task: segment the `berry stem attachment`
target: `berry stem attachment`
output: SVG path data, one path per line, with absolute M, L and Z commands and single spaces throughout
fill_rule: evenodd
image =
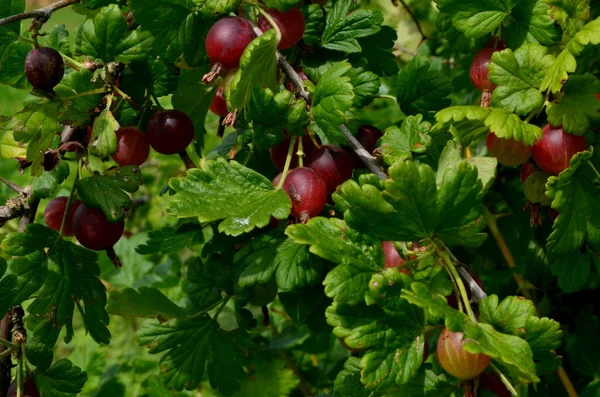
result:
M 60 55 L 61 55 L 66 65 L 70 67 L 76 71 L 79 71 L 83 69 L 87 69 L 85 65 L 66 55 L 61 53 Z
M 77 94 L 69 97 L 61 98 L 64 101 L 76 99 L 82 97 L 93 95 L 102 94 L 106 94 L 107 92 L 108 91 L 104 88 L 98 88 L 96 89 Z
M 115 85 L 113 85 L 112 89 L 116 92 L 129 103 L 138 111 L 140 111 L 143 109 L 134 101 L 133 101 L 131 97 Z
M 259 13 L 268 21 L 275 31 L 278 42 L 281 41 L 282 36 L 278 25 L 277 24 L 269 14 L 260 7 L 257 6 Z
M 490 361 L 490 367 L 497 373 L 500 378 L 502 382 L 507 388 L 510 392 L 512 396 L 514 396 L 518 397 L 518 393 L 517 392 L 513 386 L 510 381 L 502 372 L 493 362 L 494 361 Z
M 188 169 L 189 170 L 190 169 L 197 168 L 193 161 L 191 159 L 186 151 L 185 150 L 183 151 L 178 153 L 184 164 L 187 170 Z
M 344 124 L 339 127 L 341 129 L 348 143 L 357 155 L 370 171 L 374 173 L 380 180 L 388 179 L 388 177 L 379 165 L 376 158 L 372 156 L 352 134 Z
M 33 18 L 43 20 L 49 19 L 52 13 L 57 10 L 80 2 L 80 0 L 61 0 L 42 8 L 14 15 L 3 18 L 0 19 L 0 26 L 16 22 L 27 19 Z
M 80 178 L 80 167 L 78 166 L 71 190 L 64 213 L 60 229 L 60 235 L 64 237 L 64 233 L 67 222 L 68 216 L 73 203 L 74 203 L 77 190 L 77 185 Z
M 293 137 L 290 141 L 290 146 L 289 146 L 285 164 L 284 167 L 281 178 L 278 184 L 277 189 L 281 189 L 283 186 L 288 173 L 291 162 L 293 155 L 293 151 L 297 137 Z
M 298 165 L 299 167 L 303 167 L 303 159 L 304 155 L 303 146 L 303 142 L 302 138 L 299 138 L 298 141 L 298 148 L 297 152 L 298 160 Z

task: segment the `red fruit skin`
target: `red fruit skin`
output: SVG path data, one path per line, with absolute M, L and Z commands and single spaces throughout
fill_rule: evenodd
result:
M 392 241 L 385 241 L 387 242 L 382 242 L 382 246 L 384 258 L 384 264 L 385 268 L 397 268 L 405 265 L 405 261 L 399 254 Z
M 430 347 L 428 342 L 426 340 L 424 343 L 424 349 L 422 363 L 426 363 L 424 362 L 427 361 L 428 358 L 430 353 Z
M 377 127 L 370 125 L 363 124 L 359 127 L 359 131 L 356 137 L 357 139 L 368 152 L 372 154 L 377 147 L 377 143 L 379 139 L 384 135 Z M 360 159 L 353 151 L 350 152 L 352 159 L 354 168 L 359 169 L 366 168 L 365 164 Z
M 62 197 L 57 197 L 51 200 L 46 207 L 44 214 L 44 218 L 45 222 L 48 227 L 60 232 L 62 221 L 68 201 L 68 196 L 60 196 Z M 76 199 L 71 206 L 65 224 L 64 235 L 70 237 L 74 235 L 73 224 L 73 217 L 77 209 L 82 203 L 81 201 Z
M 520 171 L 520 179 L 522 183 L 525 183 L 526 179 L 533 174 L 540 171 L 539 170 L 538 168 L 535 164 L 528 162 L 524 164 L 523 164 Z
M 216 94 L 211 103 L 210 108 L 209 108 L 211 112 L 220 117 L 226 117 L 229 113 L 224 95 L 224 91 L 223 86 L 219 86 Z
M 470 76 L 472 84 L 481 91 L 486 90 L 492 91 L 497 86 L 491 82 L 488 77 L 489 73 L 488 67 L 493 53 L 500 50 L 496 48 L 484 48 L 475 55 L 470 67 Z
M 239 67 L 240 63 L 240 59 L 246 47 L 256 36 L 251 25 L 247 20 L 237 17 L 227 17 L 219 20 L 212 26 L 208 33 L 205 44 L 208 57 L 214 62 L 218 62 L 224 66 L 231 69 Z
M 345 150 L 339 147 L 331 145 L 323 145 L 312 152 L 308 158 L 307 164 L 312 169 L 323 179 L 327 187 L 328 193 L 333 193 L 339 185 L 351 178 L 353 170 L 351 157 Z
M 26 57 L 25 62 L 25 73 L 28 80 L 35 89 L 50 90 L 60 83 L 64 75 L 64 62 L 62 56 L 54 49 L 46 47 L 39 47 L 31 50 Z
M 480 387 L 481 387 L 495 394 L 499 397 L 512 397 L 511 392 L 509 391 L 496 373 L 487 372 L 480 375 L 479 380 Z
M 157 112 L 152 116 L 147 125 L 147 136 L 151 146 L 158 152 L 162 154 L 175 154 L 184 151 L 194 138 L 194 126 L 192 121 L 184 112 L 177 110 L 167 110 Z
M 316 172 L 309 168 L 302 167 L 294 169 L 289 172 L 283 185 L 283 188 L 292 202 L 291 215 L 303 222 L 307 222 L 311 218 L 320 214 L 325 206 L 327 198 L 327 191 L 325 183 L 321 177 Z M 272 181 L 275 186 L 280 182 L 281 174 Z
M 23 384 L 23 390 L 22 397 L 40 397 L 40 394 L 38 390 L 33 377 L 28 377 Z M 7 397 L 17 397 L 17 386 L 16 382 L 12 382 L 9 387 L 7 393 Z
M 266 11 L 278 26 L 282 36 L 277 48 L 281 50 L 291 48 L 301 40 L 305 30 L 305 19 L 302 12 L 299 8 L 295 7 L 286 12 L 282 12 L 275 9 L 267 9 Z M 266 18 L 261 14 L 258 18 L 258 24 L 261 30 L 265 32 L 273 28 L 272 26 Z
M 81 245 L 91 250 L 105 250 L 113 247 L 119 240 L 123 234 L 124 230 L 124 222 L 110 223 L 104 214 L 101 209 L 89 208 L 82 204 L 75 213 L 73 219 L 73 226 L 76 238 Z
M 517 166 L 526 162 L 531 155 L 531 147 L 526 145 L 519 141 L 512 139 L 500 138 L 491 132 L 487 135 L 486 144 L 489 151 L 494 157 L 496 157 L 499 163 L 506 166 Z
M 585 137 L 573 135 L 565 132 L 562 127 L 557 127 L 547 124 L 542 129 L 543 137 L 532 147 L 532 156 L 537 165 L 543 170 L 556 176 L 569 167 L 571 158 L 577 153 L 586 150 L 587 146 Z
M 126 166 L 130 165 L 139 166 L 143 164 L 148 158 L 150 151 L 150 145 L 144 132 L 137 128 L 132 126 L 125 127 L 122 127 L 116 132 L 118 144 L 116 152 L 112 156 L 113 160 L 120 166 Z
M 292 137 L 287 134 L 283 142 L 270 148 L 270 156 L 275 166 L 281 171 L 284 169 L 286 159 L 290 143 Z M 311 154 L 316 148 L 314 143 L 308 134 L 302 137 L 303 151 L 305 155 L 304 159 Z M 292 159 L 290 164 L 290 168 L 296 168 L 298 165 L 298 158 L 297 154 L 298 146 L 298 141 L 296 141 L 293 151 Z
M 459 332 L 455 333 L 445 328 L 441 333 L 438 340 L 437 351 L 437 357 L 439 362 L 446 371 L 455 377 L 462 380 L 466 380 L 474 378 L 481 374 L 487 367 L 490 361 L 490 357 L 483 354 L 473 354 L 466 351 L 462 348 L 463 344 L 463 334 Z

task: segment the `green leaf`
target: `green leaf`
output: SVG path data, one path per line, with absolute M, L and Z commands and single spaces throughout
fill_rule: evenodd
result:
M 198 217 L 201 222 L 210 222 L 218 220 L 223 220 L 219 225 L 219 231 L 234 236 L 247 232 L 257 227 L 262 227 L 267 225 L 271 216 L 281 220 L 288 216 L 291 207 L 291 203 L 285 192 L 274 188 L 268 179 L 254 171 L 234 161 L 228 162 L 222 159 L 214 161 L 207 161 L 204 170 L 197 169 L 189 170 L 186 178 L 178 178 L 170 180 L 170 186 L 177 193 L 173 198 L 168 209 L 169 213 L 180 218 L 193 217 Z
M 326 25 L 321 41 L 322 47 L 332 50 L 340 51 L 346 53 L 356 53 L 361 51 L 361 47 L 357 39 L 362 37 L 366 37 L 374 34 L 378 32 L 383 21 L 383 16 L 381 12 L 377 10 L 367 10 L 361 9 L 350 12 L 352 6 L 351 2 L 339 1 L 334 4 L 333 9 L 327 14 Z
M 552 254 L 549 259 L 551 263 L 552 274 L 558 278 L 558 284 L 560 288 L 566 292 L 574 292 L 583 289 L 589 280 L 591 270 L 590 269 L 594 254 L 587 249 L 585 250 L 579 250 L 569 251 L 565 253 Z
M 15 41 L 19 37 L 20 33 L 21 23 L 17 22 L 1 26 L 0 27 L 0 52 L 4 52 L 6 46 Z M 6 17 L 22 13 L 25 11 L 25 0 L 6 0 L 1 2 L 0 7 L 0 18 Z
M 344 369 L 337 374 L 334 385 L 336 396 L 353 397 L 367 397 L 369 395 L 361 381 L 360 357 L 349 357 L 344 364 Z
M 46 45 L 64 54 L 70 54 L 69 33 L 66 29 L 65 25 L 54 25 L 47 34 L 46 39 Z
M 28 314 L 28 329 L 35 331 L 32 343 L 39 343 L 50 349 L 54 346 L 63 327 L 66 327 L 65 341 L 68 343 L 73 337 L 73 313 L 76 306 L 82 316 L 85 327 L 95 341 L 101 344 L 109 344 L 110 334 L 107 327 L 109 319 L 105 309 L 106 301 L 106 289 L 99 279 L 100 271 L 95 253 L 62 239 L 57 232 L 38 224 L 30 224 L 24 233 L 11 233 L 3 241 L 1 247 L 9 255 L 14 256 L 9 263 L 10 269 L 18 278 L 18 294 L 14 295 L 14 303 L 20 303 L 35 294 L 35 299 L 27 308 Z
M 522 116 L 525 116 L 544 105 L 544 98 L 539 89 L 542 81 L 549 68 L 555 60 L 553 56 L 547 54 L 547 48 L 536 44 L 527 44 L 517 49 L 514 53 L 510 48 L 493 54 L 492 61 L 489 65 L 489 80 L 499 86 L 493 91 L 492 101 L 493 105 Z
M 10 85 L 16 88 L 26 88 L 30 87 L 25 75 L 23 66 L 27 55 L 34 47 L 29 43 L 19 42 L 12 42 L 5 46 L 0 43 L 0 83 Z M 2 25 L 0 29 L 6 29 L 8 28 Z M 0 39 L 2 36 L 2 31 L 0 30 Z
M 192 248 L 204 242 L 204 235 L 202 226 L 195 222 L 185 222 L 175 227 L 165 227 L 148 232 L 148 240 L 143 244 L 138 246 L 136 250 L 139 254 L 146 255 L 158 253 L 178 253 L 187 248 Z
M 385 163 L 392 164 L 396 161 L 403 161 L 411 158 L 412 153 L 423 153 L 430 146 L 432 141 L 429 133 L 431 129 L 431 124 L 427 122 L 423 122 L 423 115 L 408 116 L 402 123 L 400 128 L 393 126 L 387 129 L 382 139 L 381 150 L 382 148 Z
M 48 198 L 54 195 L 60 184 L 61 184 L 69 177 L 70 171 L 69 164 L 63 161 L 58 163 L 56 167 L 51 172 L 45 172 L 41 175 L 33 180 L 32 187 L 34 195 L 39 198 Z
M 242 109 L 246 104 L 255 89 L 266 87 L 275 90 L 277 86 L 276 76 L 277 60 L 276 53 L 279 40 L 274 29 L 271 29 L 261 36 L 253 40 L 246 48 L 240 60 L 240 67 L 232 81 L 229 89 L 225 94 L 228 106 L 235 109 Z
M 95 17 L 84 22 L 78 29 L 75 44 L 75 53 L 79 55 L 86 55 L 107 62 L 113 61 L 127 63 L 136 60 L 146 59 L 153 44 L 153 37 L 147 32 L 143 32 L 140 28 L 128 32 L 126 18 L 121 12 L 117 5 L 112 4 L 101 9 Z
M 34 371 L 35 383 L 40 393 L 45 396 L 52 397 L 69 397 L 80 393 L 88 379 L 87 373 L 80 368 L 74 365 L 67 359 L 63 358 L 55 362 L 49 369 L 42 371 L 38 370 Z
M 306 7 L 301 7 L 305 20 L 305 31 L 302 40 L 306 43 L 313 46 L 319 44 L 325 27 L 325 17 L 323 9 L 319 4 L 311 4 Z
M 415 115 L 421 113 L 428 119 L 433 118 L 433 112 L 447 107 L 451 104 L 451 100 L 446 97 L 452 92 L 451 83 L 449 79 L 441 76 L 439 72 L 431 69 L 430 61 L 425 57 L 416 55 L 401 71 L 398 77 L 396 92 L 396 97 L 403 112 L 408 115 Z
M 565 347 L 567 353 L 574 368 L 579 373 L 591 377 L 597 377 L 600 372 L 600 345 L 596 336 L 600 330 L 600 319 L 588 310 L 583 310 L 579 315 L 576 321 L 574 332 L 570 330 L 571 337 Z
M 203 262 L 198 257 L 188 262 L 188 277 L 189 283 L 187 293 L 196 310 L 205 310 L 221 300 L 221 290 L 231 290 L 230 284 L 232 284 L 234 276 L 230 271 L 223 270 L 230 270 L 227 266 L 231 267 L 231 263 L 225 264 L 218 260 L 210 259 Z
M 560 33 L 555 24 L 555 20 L 549 16 L 551 8 L 548 2 L 540 0 L 524 0 L 511 10 L 510 20 L 503 32 L 503 37 L 509 47 L 514 48 L 518 48 L 524 43 L 538 43 L 546 46 L 550 46 L 560 39 Z
M 240 6 L 241 0 L 196 0 L 199 5 L 199 11 L 205 19 L 213 20 L 221 18 L 230 14 L 228 13 L 235 12 Z
M 345 142 L 345 138 L 339 126 L 346 123 L 348 120 L 346 113 L 352 106 L 355 94 L 350 79 L 346 74 L 353 66 L 346 62 L 341 62 L 331 67 L 319 80 L 313 99 L 313 116 L 317 124 L 322 130 L 325 136 L 321 136 L 322 140 L 335 144 L 340 144 Z
M 99 116 L 94 120 L 92 136 L 90 140 L 89 149 L 90 153 L 101 158 L 105 158 L 117 151 L 117 141 L 116 132 L 119 128 L 119 124 L 111 112 L 108 108 L 101 112 Z
M 399 69 L 397 61 L 392 51 L 394 44 L 397 39 L 397 33 L 391 26 L 381 26 L 381 30 L 373 35 L 359 39 L 358 42 L 362 49 L 361 55 L 368 63 L 369 69 L 379 76 L 392 76 L 398 73 Z
M 452 15 L 452 25 L 465 35 L 466 38 L 477 38 L 493 32 L 500 26 L 503 21 L 510 13 L 512 9 L 517 3 L 513 0 L 486 0 L 478 2 L 463 2 L 459 0 L 438 0 L 437 3 L 440 12 L 448 13 Z
M 137 291 L 131 288 L 127 288 L 122 290 L 111 290 L 110 292 L 106 309 L 109 314 L 116 315 L 123 317 L 146 318 L 158 318 L 162 320 L 168 320 L 185 316 L 185 310 L 174 303 L 156 288 L 140 287 Z
M 278 397 L 290 395 L 296 387 L 299 381 L 296 375 L 286 365 L 282 360 L 275 360 L 270 357 L 252 360 L 252 367 L 256 369 L 254 375 L 241 383 L 241 387 L 235 396 L 244 397 Z
M 240 276 L 239 283 L 240 287 L 247 287 L 259 283 L 267 283 L 274 278 L 279 289 L 283 291 L 290 291 L 306 285 L 312 285 L 321 280 L 324 266 L 320 259 L 310 254 L 306 245 L 296 243 L 291 239 L 283 237 L 278 238 L 265 233 L 254 240 L 237 253 L 234 261 L 246 268 Z
M 171 101 L 174 108 L 183 111 L 191 118 L 194 123 L 195 137 L 194 139 L 201 148 L 204 144 L 204 137 L 206 133 L 205 122 L 209 107 L 212 101 L 215 88 L 206 85 L 201 82 L 203 74 L 207 71 L 203 68 L 192 70 L 181 70 L 179 78 L 179 85 L 177 89 L 173 94 Z
M 359 64 L 354 64 L 352 69 L 348 72 L 347 76 L 351 79 L 350 81 L 354 89 L 355 95 L 353 101 L 353 106 L 359 108 L 364 107 L 371 103 L 375 97 L 379 92 L 380 86 L 381 84 L 379 76 L 374 73 L 367 70 L 361 65 L 366 63 L 362 62 Z
M 577 135 L 582 135 L 588 131 L 591 123 L 597 124 L 600 119 L 600 115 L 598 111 L 600 107 L 600 102 L 596 99 L 595 94 L 600 93 L 600 83 L 596 77 L 588 73 L 583 75 L 573 76 L 564 84 L 563 90 L 564 96 L 560 97 L 548 105 L 546 109 L 548 117 L 548 122 L 554 125 L 561 125 L 569 133 Z
M 132 193 L 138 190 L 143 181 L 143 177 L 139 168 L 132 166 L 120 167 L 116 167 L 108 171 L 105 176 L 97 175 L 80 179 L 77 185 L 77 189 L 80 197 L 84 204 L 88 207 L 101 209 L 104 213 L 109 221 L 114 223 L 123 220 L 132 203 L 130 197 L 126 192 Z
M 140 345 L 149 347 L 150 354 L 165 353 L 160 360 L 160 370 L 166 385 L 169 389 L 182 390 L 194 390 L 204 378 L 206 369 L 212 387 L 227 395 L 231 395 L 239 390 L 241 381 L 247 377 L 243 367 L 245 356 L 243 350 L 246 337 L 241 331 L 233 332 L 226 332 L 219 329 L 218 323 L 206 316 L 197 319 L 179 320 L 172 320 L 161 325 L 149 324 L 138 332 L 138 338 Z
M 298 0 L 265 0 L 264 2 L 267 7 L 270 8 L 275 8 L 282 12 L 288 11 L 295 6 L 299 5 L 300 1 Z
M 92 73 L 85 68 L 80 71 L 68 73 L 54 90 L 64 103 L 65 108 L 59 115 L 61 123 L 68 124 L 72 126 L 87 126 L 91 124 L 91 117 L 96 112 L 95 108 L 101 103 L 103 96 L 102 92 L 90 95 L 81 95 L 83 94 L 103 87 L 103 82 L 99 79 L 95 79 Z

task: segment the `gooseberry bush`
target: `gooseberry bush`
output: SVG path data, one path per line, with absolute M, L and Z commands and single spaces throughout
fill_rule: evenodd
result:
M 378 1 L 324 0 L 62 0 L 26 13 L 24 0 L 0 1 L 0 81 L 11 94 L 25 99 L 0 107 L 0 191 L 7 202 L 0 209 L 0 396 L 264 396 L 408 396 L 596 396 L 600 394 L 599 296 L 600 244 L 600 160 L 595 149 L 600 121 L 599 80 L 600 10 L 587 0 Z M 68 29 L 54 21 L 64 11 L 80 17 L 81 25 Z

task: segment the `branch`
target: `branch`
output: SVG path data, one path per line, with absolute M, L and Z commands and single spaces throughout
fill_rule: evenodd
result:
M 49 19 L 52 13 L 57 10 L 80 2 L 80 0 L 61 0 L 42 8 L 10 16 L 0 19 L 0 26 L 12 23 L 31 18 L 38 19 L 45 21 Z
M 0 397 L 6 397 L 11 381 L 11 367 L 12 369 L 11 355 L 0 358 Z M 2 319 L 0 323 L 0 337 L 4 339 L 9 340 L 11 336 L 12 326 L 10 313 L 6 313 Z M 8 349 L 8 347 L 4 345 L 0 345 L 0 353 L 2 353 Z
M 412 11 L 408 6 L 404 0 L 399 0 L 400 2 L 403 6 L 414 22 L 418 30 L 422 37 L 421 42 L 422 42 L 427 39 L 428 39 L 428 36 L 424 33 L 419 21 L 418 20 Z
M 298 74 L 289 63 L 282 54 L 278 50 L 277 57 L 279 65 L 288 79 L 289 79 L 292 84 L 294 88 L 294 92 L 298 97 L 302 99 L 309 105 L 311 101 L 310 98 L 310 94 L 303 85 L 302 80 Z
M 377 159 L 370 154 L 352 134 L 345 125 L 341 125 L 340 128 L 343 132 L 346 139 L 351 147 L 357 155 L 370 171 L 374 173 L 380 180 L 384 180 L 388 178 L 388 177 L 379 165 Z
M 27 187 L 29 188 L 24 189 L 21 195 L 15 198 L 7 200 L 5 205 L 0 207 L 0 227 L 10 220 L 23 216 L 25 212 L 29 207 L 28 200 L 31 194 L 31 188 Z

